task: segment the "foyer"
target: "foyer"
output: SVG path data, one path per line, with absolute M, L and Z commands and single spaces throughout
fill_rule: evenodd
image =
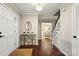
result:
M 79 37 L 79 25 L 78 27 L 79 23 L 79 4 L 63 3 L 0 3 L 0 56 L 79 56 L 79 39 L 78 41 Z

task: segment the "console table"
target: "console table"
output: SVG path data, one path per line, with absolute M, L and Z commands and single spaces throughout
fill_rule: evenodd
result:
M 21 34 L 20 39 L 20 45 L 31 45 L 30 44 L 30 42 L 32 46 L 35 42 L 36 45 L 36 34 Z M 27 43 L 28 44 L 26 44 L 26 43 Z

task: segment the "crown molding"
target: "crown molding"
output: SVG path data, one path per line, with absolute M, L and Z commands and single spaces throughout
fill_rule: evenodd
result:
M 18 13 L 22 15 L 38 15 L 38 13 L 31 13 L 21 12 L 23 11 L 19 10 L 19 7 L 18 9 L 13 3 L 9 4 L 8 5 Z
M 30 13 L 22 12 L 20 9 L 19 11 L 19 7 L 18 9 L 15 5 L 16 4 L 10 3 L 11 4 L 7 3 L 10 7 L 18 13 L 22 15 L 38 15 L 38 13 Z
M 18 9 L 20 8 L 18 8 L 12 3 L 7 3 L 7 4 L 11 9 L 20 14 L 22 14 L 22 12 Z
M 14 12 L 18 14 L 21 14 L 21 12 L 18 10 L 18 8 L 16 8 L 16 7 L 14 8 L 13 6 L 15 5 L 9 3 L 0 3 L 0 5 L 8 9 L 9 10 Z M 15 8 L 16 8 L 16 9 Z
M 40 15 L 37 13 L 20 13 L 23 15 Z

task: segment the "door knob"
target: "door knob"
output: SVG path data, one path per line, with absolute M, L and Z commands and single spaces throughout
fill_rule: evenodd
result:
M 1 31 L 0 33 L 0 38 L 4 37 L 4 34 L 3 36 Z
M 3 33 L 1 32 L 0 32 L 1 35 Z
M 73 38 L 77 38 L 77 36 L 73 36 Z

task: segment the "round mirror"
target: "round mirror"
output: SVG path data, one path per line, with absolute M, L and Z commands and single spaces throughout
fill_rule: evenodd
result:
M 32 29 L 32 25 L 31 22 L 27 21 L 25 24 L 25 27 L 26 31 L 30 31 Z

